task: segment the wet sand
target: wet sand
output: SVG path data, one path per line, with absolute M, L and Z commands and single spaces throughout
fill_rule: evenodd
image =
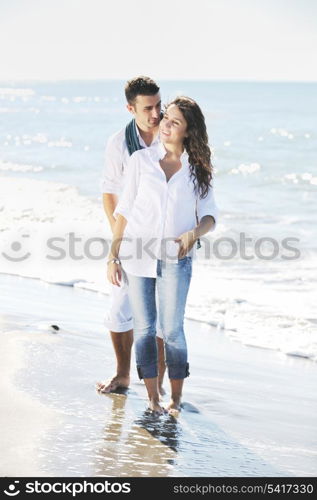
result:
M 315 476 L 317 461 L 317 433 L 315 423 L 317 404 L 316 388 L 317 378 L 317 365 L 309 360 L 288 357 L 277 352 L 244 346 L 227 338 L 224 333 L 204 324 L 186 321 L 186 332 L 190 356 L 191 376 L 185 381 L 184 400 L 200 410 L 198 414 L 183 410 L 177 422 L 169 417 L 154 419 L 145 414 L 146 402 L 144 385 L 139 382 L 134 366 L 132 372 L 132 385 L 127 395 L 98 395 L 94 389 L 95 382 L 113 373 L 114 363 L 109 336 L 104 332 L 103 317 L 109 299 L 101 294 L 78 289 L 45 284 L 39 281 L 0 275 L 0 288 L 2 311 L 0 327 L 1 377 L 1 475 L 70 476 Z M 61 328 L 56 332 L 50 326 L 55 323 Z

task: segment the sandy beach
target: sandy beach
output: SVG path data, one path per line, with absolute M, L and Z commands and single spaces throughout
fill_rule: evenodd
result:
M 75 288 L 46 284 L 40 281 L 0 274 L 0 290 L 2 307 L 0 339 L 1 365 L 1 448 L 0 471 L 2 476 L 230 476 L 315 476 L 317 463 L 316 398 L 317 364 L 309 360 L 301 359 L 273 351 L 245 346 L 227 338 L 222 332 L 202 323 L 186 321 L 186 333 L 189 347 L 191 376 L 185 382 L 184 399 L 188 406 L 177 421 L 166 416 L 156 420 L 143 414 L 146 407 L 145 390 L 133 366 L 131 387 L 127 395 L 97 395 L 94 383 L 112 374 L 114 365 L 110 341 L 102 323 L 109 298 L 105 295 Z M 58 331 L 51 328 L 53 324 L 60 326 Z

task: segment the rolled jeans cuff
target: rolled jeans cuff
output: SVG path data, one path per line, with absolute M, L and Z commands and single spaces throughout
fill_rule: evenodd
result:
M 168 365 L 168 371 L 169 379 L 183 379 L 189 376 L 190 375 L 189 368 L 189 363 L 184 364 L 186 365 Z
M 137 365 L 137 369 L 139 377 L 140 380 L 146 378 L 154 378 L 158 376 L 157 362 L 153 364 L 147 365 Z

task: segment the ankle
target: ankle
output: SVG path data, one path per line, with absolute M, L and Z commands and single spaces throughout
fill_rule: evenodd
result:
M 157 392 L 150 395 L 150 393 L 148 396 L 150 401 L 154 403 L 159 404 L 160 400 L 159 392 Z
M 181 395 L 171 395 L 171 403 L 172 403 L 178 406 L 181 404 Z
M 126 371 L 118 370 L 117 369 L 116 378 L 118 378 L 129 379 L 130 377 L 130 372 L 125 370 Z

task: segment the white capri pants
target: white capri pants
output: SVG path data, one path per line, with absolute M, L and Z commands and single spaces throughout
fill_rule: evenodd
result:
M 115 332 L 126 332 L 133 329 L 133 321 L 132 312 L 130 306 L 128 294 L 128 285 L 123 279 L 121 282 L 121 286 L 111 285 L 111 305 L 109 310 L 104 320 L 104 324 L 110 331 Z M 163 336 L 161 329 L 158 324 L 158 319 L 157 324 L 156 333 L 157 337 L 162 338 Z M 158 313 L 156 317 L 159 317 Z M 158 304 L 158 300 L 156 303 Z

